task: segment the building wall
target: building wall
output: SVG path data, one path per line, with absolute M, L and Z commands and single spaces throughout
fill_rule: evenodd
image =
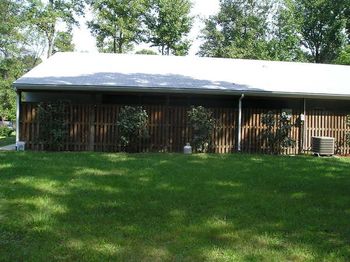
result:
M 92 149 L 98 151 L 118 151 L 117 141 L 118 131 L 117 123 L 118 113 L 122 105 L 143 105 L 149 114 L 151 120 L 150 133 L 154 139 L 143 144 L 140 150 L 144 152 L 155 151 L 179 152 L 191 136 L 190 128 L 187 123 L 187 111 L 191 105 L 208 107 L 213 110 L 215 119 L 220 123 L 220 127 L 216 130 L 213 138 L 215 142 L 213 152 L 222 153 L 234 152 L 237 146 L 238 118 L 238 106 L 239 96 L 189 95 L 154 94 L 118 93 L 102 94 L 80 93 L 59 93 L 34 93 L 26 95 L 26 101 L 31 103 L 23 103 L 21 122 L 22 135 L 21 139 L 28 142 L 31 149 L 39 149 L 41 145 L 37 144 L 40 125 L 36 117 L 36 103 L 61 99 L 71 101 L 69 117 L 70 137 L 64 150 L 88 150 Z M 292 116 L 293 123 L 300 123 L 294 126 L 291 134 L 297 143 L 295 148 L 286 150 L 286 153 L 293 154 L 299 153 L 305 150 L 310 150 L 312 136 L 331 136 L 336 138 L 337 152 L 343 154 L 350 154 L 350 147 L 344 144 L 347 132 L 350 132 L 350 127 L 346 125 L 347 116 L 350 112 L 350 102 L 341 100 L 337 101 L 333 100 L 306 99 L 306 106 L 305 125 L 300 124 L 301 115 L 304 111 L 304 99 L 251 97 L 247 96 L 243 99 L 242 118 L 242 151 L 247 152 L 266 152 L 266 147 L 260 138 L 265 127 L 261 121 L 263 115 L 272 110 L 277 117 L 283 110 L 288 110 Z M 94 138 L 93 142 L 86 140 L 92 137 Z M 92 136 L 91 130 L 95 130 Z M 71 119 L 75 119 L 72 123 Z

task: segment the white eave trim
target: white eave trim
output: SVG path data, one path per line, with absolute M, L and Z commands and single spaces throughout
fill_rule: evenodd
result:
M 295 98 L 306 98 L 338 100 L 350 100 L 350 94 L 335 94 L 298 92 L 289 92 L 267 91 L 260 91 L 254 90 L 250 91 L 244 90 L 235 90 L 219 89 L 199 88 L 163 87 L 136 87 L 114 86 L 71 85 L 54 85 L 38 84 L 40 85 L 16 83 L 16 81 L 13 85 L 16 91 L 51 91 L 49 92 L 58 91 L 75 91 L 98 92 L 132 92 L 139 93 L 137 92 L 158 93 L 172 93 L 176 94 L 180 93 L 185 94 L 231 95 L 238 96 L 242 95 L 242 94 L 251 96 L 272 97 Z

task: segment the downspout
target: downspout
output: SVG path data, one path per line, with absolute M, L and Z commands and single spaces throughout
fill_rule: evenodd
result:
M 307 150 L 306 145 L 307 134 L 306 133 L 307 128 L 306 115 L 306 100 L 304 97 L 303 102 L 303 112 L 304 116 L 303 127 L 303 151 L 305 152 Z
M 242 121 L 242 101 L 244 97 L 244 94 L 241 94 L 241 97 L 239 98 L 238 111 L 238 130 L 237 147 L 237 151 L 240 152 L 241 150 L 241 135 L 242 137 L 241 133 Z
M 20 114 L 21 98 L 21 91 L 17 91 L 16 94 L 17 94 L 16 99 L 16 146 L 20 138 Z

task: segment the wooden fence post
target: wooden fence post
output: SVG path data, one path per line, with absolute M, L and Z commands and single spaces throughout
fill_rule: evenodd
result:
M 89 121 L 89 143 L 88 150 L 90 151 L 94 151 L 95 137 L 95 111 L 96 106 L 94 105 L 93 104 L 90 108 Z

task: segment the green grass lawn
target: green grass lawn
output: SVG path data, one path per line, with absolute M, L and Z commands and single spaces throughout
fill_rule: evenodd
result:
M 134 155 L 91 153 L 60 153 L 0 152 L 0 261 L 350 261 L 350 159 L 300 157 L 280 157 L 253 155 L 199 155 L 187 156 L 176 154 L 138 154 Z
M 15 139 L 16 139 L 15 135 L 12 135 L 8 137 L 0 136 L 0 147 L 6 146 L 11 144 L 15 144 L 16 143 Z

